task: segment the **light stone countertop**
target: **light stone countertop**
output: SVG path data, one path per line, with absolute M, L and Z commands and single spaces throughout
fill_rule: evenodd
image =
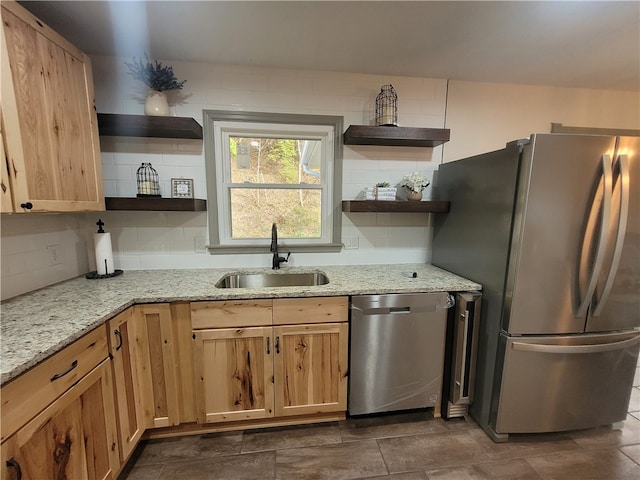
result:
M 0 317 L 1 347 L 0 351 L 1 385 L 14 378 L 47 358 L 133 304 L 147 303 L 262 298 L 295 297 L 480 290 L 481 285 L 431 265 L 423 264 L 400 264 L 396 265 L 362 265 L 282 268 L 279 272 L 264 268 L 125 271 L 121 276 L 106 279 L 90 280 L 80 277 L 11 299 L 1 304 Z M 259 273 L 313 272 L 324 271 L 330 280 L 327 286 L 221 289 L 214 286 L 222 276 L 230 272 Z M 417 272 L 417 278 L 409 278 L 412 272 Z

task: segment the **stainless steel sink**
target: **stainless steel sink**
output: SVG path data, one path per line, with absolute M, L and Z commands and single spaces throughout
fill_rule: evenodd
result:
M 265 288 L 276 287 L 299 286 L 315 286 L 328 284 L 330 279 L 322 272 L 297 273 L 291 272 L 283 272 L 281 273 L 233 273 L 225 275 L 216 285 L 217 288 Z

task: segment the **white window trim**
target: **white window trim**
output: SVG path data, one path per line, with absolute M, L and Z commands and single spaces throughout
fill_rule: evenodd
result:
M 321 237 L 316 239 L 279 239 L 280 249 L 295 252 L 329 252 L 341 250 L 342 132 L 342 117 L 326 116 L 204 110 L 205 134 L 205 154 L 207 174 L 208 212 L 210 238 L 209 253 L 262 253 L 270 245 L 263 239 L 231 239 L 230 199 L 229 194 L 231 186 L 242 187 L 238 184 L 232 184 L 228 167 L 230 163 L 228 145 L 230 136 L 246 136 L 279 137 L 320 140 L 323 146 L 321 172 L 326 179 L 319 185 L 292 184 L 283 188 L 299 189 L 303 188 L 320 189 L 322 197 L 322 228 Z M 246 188 L 259 188 L 266 185 L 253 183 Z M 267 188 L 273 188 L 273 184 L 267 184 Z

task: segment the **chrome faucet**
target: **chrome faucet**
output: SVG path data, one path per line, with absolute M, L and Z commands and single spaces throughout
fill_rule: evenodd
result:
M 284 262 L 287 263 L 290 256 L 290 252 L 288 253 L 286 258 L 279 255 L 278 251 L 278 247 L 277 228 L 276 223 L 272 223 L 271 241 L 270 252 L 274 253 L 273 254 L 272 263 L 272 269 L 280 269 L 280 264 Z

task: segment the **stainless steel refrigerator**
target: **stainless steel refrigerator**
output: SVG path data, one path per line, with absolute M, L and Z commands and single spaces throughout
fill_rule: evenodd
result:
M 534 134 L 528 139 L 509 143 L 504 149 L 440 165 L 435 182 L 437 199 L 451 201 L 449 214 L 435 217 L 432 263 L 483 285 L 474 403 L 470 406 L 469 413 L 495 441 L 506 441 L 509 434 L 573 430 L 617 423 L 625 419 L 640 347 L 640 138 L 592 135 Z

